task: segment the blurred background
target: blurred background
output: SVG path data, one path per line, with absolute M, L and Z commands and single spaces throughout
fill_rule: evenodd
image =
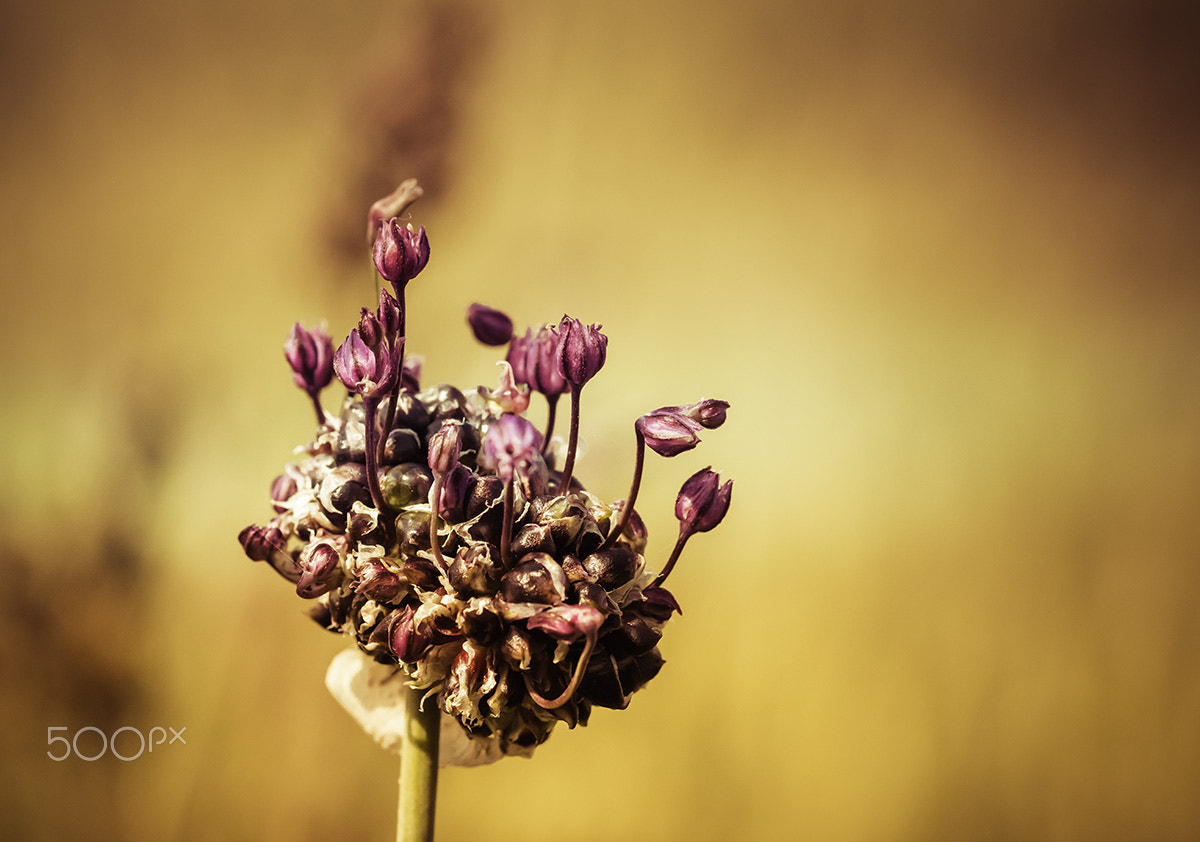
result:
M 269 518 L 268 485 L 313 426 L 280 352 L 291 323 L 327 321 L 339 339 L 375 294 L 363 235 L 367 205 L 413 175 L 428 189 L 412 216 L 429 229 L 433 260 L 410 289 L 409 346 L 426 357 L 424 382 L 495 383 L 495 355 L 472 341 L 463 316 L 473 300 L 504 308 L 520 325 L 572 315 L 605 325 L 610 361 L 585 394 L 581 478 L 603 498 L 624 496 L 633 462 L 632 420 L 650 408 L 712 395 L 732 402 L 729 423 L 684 457 L 651 461 L 638 505 L 650 527 L 649 563 L 661 565 L 674 539 L 673 498 L 683 478 L 710 463 L 736 480 L 733 509 L 720 530 L 695 538 L 671 579 L 684 609 L 664 638 L 665 671 L 622 712 L 597 711 L 588 729 L 560 729 L 532 760 L 443 772 L 438 811 L 440 840 L 1179 840 L 1200 838 L 1200 568 L 1200 236 L 1197 7 L 1180 2 L 614 2 L 208 2 L 9 2 L 0 25 L 0 231 L 4 292 L 0 572 L 8 592 L 0 618 L 0 836 L 19 840 L 393 839 L 397 763 L 364 737 L 323 688 L 324 668 L 345 643 L 310 622 L 289 585 L 240 553 L 238 530 Z M 129 762 L 48 759 L 47 729 L 183 728 L 185 740 Z

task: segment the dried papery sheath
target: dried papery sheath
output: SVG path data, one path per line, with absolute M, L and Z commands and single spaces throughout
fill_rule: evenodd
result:
M 701 432 L 722 426 L 729 404 L 713 398 L 652 411 L 634 422 L 638 447 L 633 488 L 625 501 L 608 502 L 592 494 L 574 472 L 578 446 L 580 391 L 604 369 L 609 339 L 596 326 L 565 315 L 554 327 L 543 322 L 516 332 L 508 314 L 476 303 L 467 311 L 471 335 L 504 355 L 497 387 L 418 386 L 418 359 L 406 355 L 404 286 L 425 268 L 430 256 L 425 231 L 379 215 L 391 208 L 407 208 L 420 189 L 411 184 L 375 205 L 368 220 L 374 266 L 396 293 L 383 291 L 374 310 L 360 304 L 358 322 L 335 352 L 325 331 L 294 327 L 284 346 L 291 375 L 303 391 L 313 396 L 337 377 L 345 390 L 336 409 L 318 414 L 318 429 L 269 487 L 266 524 L 245 528 L 238 538 L 248 558 L 268 563 L 305 602 L 321 627 L 345 635 L 359 653 L 329 671 L 330 688 L 367 730 L 391 750 L 400 740 L 393 719 L 412 716 L 417 707 L 444 714 L 444 761 L 486 762 L 508 755 L 529 756 L 559 724 L 587 725 L 593 707 L 624 708 L 664 665 L 659 649 L 667 622 L 680 605 L 662 583 L 689 537 L 717 526 L 730 506 L 731 486 L 708 468 L 687 480 L 674 504 L 681 526 L 675 548 L 665 561 L 646 558 L 647 529 L 634 508 L 646 448 L 669 457 L 698 446 Z M 548 442 L 558 397 L 571 394 L 571 435 L 561 469 Z

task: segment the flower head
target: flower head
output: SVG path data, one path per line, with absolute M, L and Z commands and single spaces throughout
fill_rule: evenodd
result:
M 396 219 L 421 192 L 410 181 L 371 208 L 368 221 L 376 269 L 393 286 L 379 294 L 377 308 L 362 307 L 356 325 L 336 351 L 326 332 L 294 327 L 284 349 L 296 383 L 312 396 L 320 423 L 317 433 L 270 486 L 270 521 L 244 529 L 238 538 L 248 558 L 266 562 L 293 586 L 322 628 L 343 634 L 396 681 L 380 688 L 417 688 L 477 750 L 471 756 L 529 755 L 559 722 L 585 726 L 594 706 L 622 708 L 664 665 L 658 646 L 668 619 L 680 609 L 673 595 L 660 586 L 690 535 L 716 527 L 728 509 L 732 485 L 707 468 L 684 483 L 674 506 L 681 528 L 675 547 L 656 577 L 646 556 L 647 529 L 634 507 L 646 447 L 668 457 L 693 449 L 703 432 L 723 425 L 729 404 L 713 399 L 659 409 L 638 418 L 634 483 L 626 500 L 605 503 L 572 475 L 578 442 L 581 389 L 605 365 L 608 339 L 599 328 L 569 317 L 514 335 L 511 320 L 502 311 L 476 304 L 467 313 L 473 334 L 486 345 L 508 347 L 497 387 L 463 390 L 444 384 L 419 388 L 420 357 L 405 353 L 403 286 L 425 268 L 430 253 L 423 227 L 416 231 Z M 569 441 L 546 450 L 561 394 L 571 396 Z M 316 395 L 335 375 L 348 390 L 338 412 L 327 415 Z M 533 412 L 544 428 L 529 418 L 531 390 L 548 399 Z

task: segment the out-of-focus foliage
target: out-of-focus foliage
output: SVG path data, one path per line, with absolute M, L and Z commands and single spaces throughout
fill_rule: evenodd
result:
M 336 337 L 374 296 L 367 251 L 351 260 L 342 231 L 361 232 L 368 202 L 415 175 L 432 191 L 412 211 L 429 230 L 435 258 L 410 289 L 409 347 L 426 356 L 426 381 L 494 383 L 493 356 L 470 341 L 464 311 L 475 300 L 502 307 L 521 324 L 571 315 L 604 324 L 613 352 L 589 390 L 585 436 L 592 454 L 633 454 L 633 418 L 706 391 L 733 403 L 727 426 L 695 453 L 649 464 L 642 500 L 671 500 L 682 479 L 708 463 L 738 478 L 737 499 L 722 529 L 696 538 L 671 580 L 686 609 L 666 639 L 664 673 L 621 714 L 555 737 L 533 759 L 442 775 L 440 838 L 513 839 L 1191 839 L 1200 833 L 1200 688 L 1196 503 L 1200 500 L 1197 121 L 1187 80 L 1196 78 L 1195 11 L 1166 3 L 558 3 L 232 3 L 122 3 L 8 4 L 4 9 L 0 138 L 4 461 L 0 689 L 0 828 L 16 839 L 390 839 L 397 770 L 323 690 L 324 669 L 341 644 L 302 616 L 286 586 L 242 556 L 235 535 L 265 508 L 269 480 L 312 429 L 280 351 L 292 322 L 328 319 Z M 187 741 L 133 762 L 47 759 L 46 728 L 186 726 Z M 582 460 L 590 484 L 608 499 L 625 493 L 627 458 Z M 669 552 L 675 521 L 668 505 L 645 512 L 654 564 Z

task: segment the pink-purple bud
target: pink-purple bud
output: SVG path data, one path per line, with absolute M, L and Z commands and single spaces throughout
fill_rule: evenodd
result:
M 415 622 L 415 609 L 411 606 L 406 606 L 392 621 L 390 641 L 391 650 L 400 661 L 412 663 L 420 659 L 430 647 L 432 635 L 427 628 L 417 626 Z
M 329 541 L 319 540 L 307 545 L 300 558 L 301 574 L 296 586 L 297 594 L 304 598 L 315 598 L 329 591 L 335 586 L 342 556 L 341 552 Z
M 635 426 L 642 435 L 647 446 L 656 453 L 665 457 L 672 457 L 695 447 L 700 441 L 698 433 L 702 428 L 701 424 L 670 408 L 655 411 L 641 417 L 635 422 Z
M 382 328 L 376 314 L 363 306 L 360 313 L 360 318 L 357 328 L 357 332 L 365 344 L 373 349 L 379 349 L 383 335 Z
M 564 315 L 558 327 L 558 338 L 557 355 L 558 369 L 567 383 L 576 388 L 580 388 L 602 368 L 606 358 L 607 336 L 600 332 L 601 325 L 595 324 L 586 327 L 578 320 Z
M 285 552 L 286 546 L 286 541 L 280 529 L 274 525 L 261 526 L 257 525 L 251 525 L 242 530 L 238 537 L 241 545 L 248 558 L 253 561 L 268 561 L 273 554 Z
M 559 335 L 552 327 L 543 326 L 532 338 L 528 352 L 529 356 L 529 382 L 532 387 L 548 398 L 552 398 L 562 394 L 567 388 L 558 360 Z M 608 339 L 604 338 L 605 346 Z
M 451 471 L 458 462 L 461 450 L 461 442 L 462 424 L 457 421 L 445 421 L 429 439 L 428 456 L 428 463 L 431 470 L 436 474 L 445 474 Z
M 717 429 L 726 421 L 726 414 L 730 404 L 726 401 L 714 399 L 702 399 L 702 400 L 688 405 L 670 408 L 676 410 L 687 417 L 696 422 L 706 429 Z
M 332 341 L 324 329 L 319 328 L 309 331 L 296 322 L 284 346 L 285 357 L 292 369 L 295 383 L 308 394 L 314 395 L 330 383 L 333 375 L 333 352 Z
M 493 346 L 500 346 L 509 342 L 513 337 L 513 323 L 510 317 L 501 311 L 478 303 L 472 303 L 468 310 L 468 322 L 476 339 L 484 345 Z
M 527 627 L 531 630 L 541 630 L 555 639 L 570 643 L 582 637 L 590 637 L 596 634 L 604 621 L 604 614 L 596 608 L 588 605 L 571 605 L 561 604 L 549 608 L 534 615 L 527 620 Z
M 374 351 L 361 337 L 358 330 L 353 330 L 334 355 L 333 366 L 339 378 L 349 391 L 360 394 L 365 398 L 378 397 L 392 386 L 396 373 L 399 344 L 392 350 L 383 345 Z
M 362 595 L 380 602 L 392 602 L 400 595 L 403 585 L 398 576 L 378 561 L 372 561 L 363 566 L 354 588 L 355 592 Z
M 505 414 L 492 423 L 485 434 L 483 444 L 483 457 L 487 466 L 492 468 L 500 478 L 506 481 L 511 480 L 517 471 L 526 471 L 541 456 L 542 436 L 532 423 L 520 416 Z
M 270 496 L 274 510 L 278 513 L 284 513 L 287 509 L 286 503 L 297 491 L 298 485 L 294 476 L 286 472 L 277 476 L 271 485 Z
M 400 290 L 411 280 L 418 275 L 428 262 L 430 251 L 424 227 L 414 232 L 410 225 L 401 226 L 398 219 L 393 218 L 383 222 L 374 243 L 373 252 L 374 263 L 381 276 Z
M 689 477 L 682 486 L 676 501 L 675 513 L 681 524 L 681 534 L 690 534 L 709 531 L 719 524 L 727 512 L 730 504 L 733 481 L 729 480 L 724 485 L 720 485 L 720 475 L 707 467 Z
M 376 313 L 376 317 L 383 332 L 384 338 L 390 346 L 395 344 L 400 330 L 400 312 L 399 305 L 394 296 L 385 289 L 381 289 L 379 305 Z

